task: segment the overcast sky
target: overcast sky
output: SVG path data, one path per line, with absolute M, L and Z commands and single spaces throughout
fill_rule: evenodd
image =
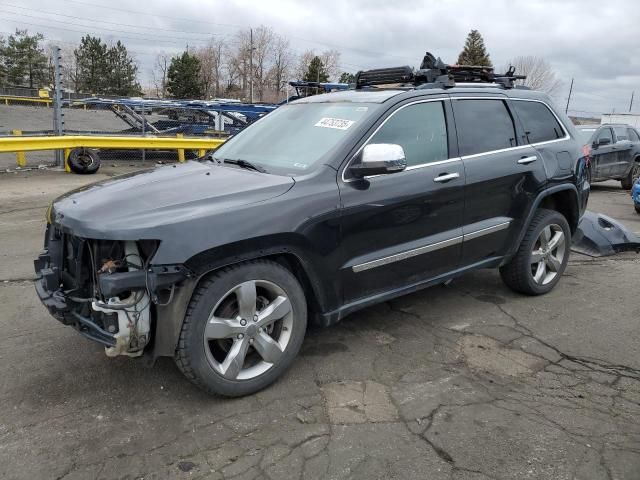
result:
M 430 1 L 408 0 L 299 0 L 225 1 L 149 0 L 140 3 L 126 0 L 0 0 L 0 35 L 4 36 L 18 28 L 42 32 L 48 39 L 68 46 L 78 42 L 83 33 L 98 35 L 108 42 L 121 39 L 133 53 L 140 66 L 140 79 L 145 86 L 150 83 L 154 57 L 161 49 L 172 54 L 183 50 L 186 44 L 200 46 L 213 34 L 230 38 L 240 29 L 264 24 L 290 39 L 293 50 L 298 53 L 311 49 L 321 50 L 335 48 L 342 52 L 341 65 L 344 70 L 355 72 L 359 69 L 408 64 L 417 67 L 428 49 L 447 63 L 455 63 L 469 29 L 479 29 L 494 65 L 501 66 L 514 56 L 531 55 L 547 58 L 563 82 L 556 96 L 557 103 L 565 105 L 572 76 L 575 80 L 570 112 L 628 112 L 631 93 L 635 88 L 637 101 L 632 111 L 640 112 L 640 56 L 636 53 L 640 43 L 640 10 L 637 0 L 528 0 L 524 1 L 504 0 L 448 0 Z

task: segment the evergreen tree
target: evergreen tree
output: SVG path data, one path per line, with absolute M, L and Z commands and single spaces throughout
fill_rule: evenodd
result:
M 2 50 L 4 61 L 4 66 L 0 70 L 4 70 L 6 78 L 6 82 L 10 85 L 27 86 L 30 88 L 37 88 L 43 86 L 47 83 L 48 75 L 48 60 L 41 45 L 43 38 L 42 34 L 29 35 L 27 30 L 16 30 L 15 34 L 9 36 L 5 46 Z
M 107 53 L 108 49 L 107 45 L 102 42 L 100 38 L 88 35 L 81 38 L 81 42 L 78 48 L 74 50 L 77 68 L 77 78 L 76 83 L 80 92 L 96 94 L 106 92 L 111 78 Z
M 126 48 L 119 40 L 115 45 L 110 48 L 107 53 L 107 61 L 110 72 L 109 73 L 108 84 L 106 87 L 106 93 L 114 95 L 125 96 L 131 96 L 140 95 L 141 91 L 140 86 L 136 80 L 136 76 L 138 68 L 133 59 L 130 57 Z
M 459 55 L 457 63 L 460 65 L 493 66 L 485 47 L 483 39 L 480 33 L 476 30 L 471 30 L 467 37 L 463 50 Z
M 344 72 L 340 75 L 339 79 L 339 83 L 354 83 L 355 81 L 355 75 L 351 73 L 345 72 Z
M 200 73 L 201 65 L 199 59 L 194 55 L 190 55 L 186 50 L 181 56 L 173 57 L 167 73 L 167 89 L 173 98 L 202 98 L 204 94 L 203 90 L 203 86 L 200 80 Z
M 314 56 L 310 62 L 307 71 L 304 75 L 303 80 L 310 82 L 326 82 L 330 79 L 327 71 L 322 61 L 318 56 Z

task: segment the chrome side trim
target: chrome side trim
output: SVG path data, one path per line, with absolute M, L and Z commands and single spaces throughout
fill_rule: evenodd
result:
M 463 234 L 463 241 L 475 239 L 485 235 L 491 234 L 508 228 L 511 222 L 503 222 L 503 223 L 493 226 L 481 229 L 467 234 Z
M 374 268 L 392 263 L 444 248 L 462 243 L 463 239 L 463 236 L 459 236 L 450 239 L 424 246 L 368 262 L 353 266 L 352 270 L 356 273 Z
M 427 245 L 392 255 L 353 266 L 352 271 L 357 273 L 399 261 L 403 260 L 451 246 L 497 232 L 508 228 L 511 222 L 504 222 L 499 224 L 446 240 Z

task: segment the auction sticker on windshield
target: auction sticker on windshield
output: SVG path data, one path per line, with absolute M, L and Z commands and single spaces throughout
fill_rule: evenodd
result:
M 336 129 L 345 130 L 352 126 L 355 122 L 351 120 L 341 119 L 335 118 L 325 117 L 316 122 L 315 126 L 319 127 L 330 128 Z

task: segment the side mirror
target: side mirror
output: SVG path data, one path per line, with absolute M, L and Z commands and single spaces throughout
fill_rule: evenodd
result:
M 358 178 L 374 175 L 395 173 L 405 170 L 407 166 L 404 150 L 400 145 L 394 144 L 367 144 L 361 152 L 361 158 L 360 162 L 353 165 L 350 168 L 351 173 Z
M 607 137 L 602 137 L 604 138 L 599 138 L 597 141 L 597 145 L 600 146 L 611 144 L 611 139 Z

